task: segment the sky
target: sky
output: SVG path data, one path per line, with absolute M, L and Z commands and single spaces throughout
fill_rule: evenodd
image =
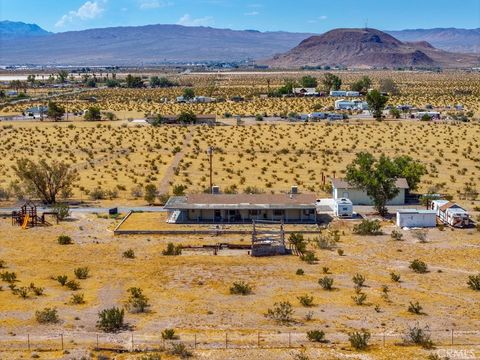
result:
M 244 30 L 305 32 L 320 33 L 337 27 L 369 27 L 384 30 L 393 30 L 440 27 L 480 28 L 480 0 L 292 0 L 119 0 L 0 0 L 0 19 L 37 24 L 48 31 L 57 32 L 116 26 L 133 26 L 153 24 L 177 24 L 189 26 L 206 26 Z

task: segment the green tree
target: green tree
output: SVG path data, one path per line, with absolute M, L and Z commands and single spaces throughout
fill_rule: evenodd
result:
M 291 94 L 293 93 L 293 89 L 296 85 L 295 81 L 289 79 L 285 79 L 284 81 L 284 85 L 280 88 L 278 89 L 276 93 L 279 95 L 284 95 Z
M 426 167 L 421 163 L 415 160 L 411 157 L 407 155 L 396 157 L 393 161 L 397 168 L 397 172 L 398 176 L 406 179 L 409 186 L 410 190 L 414 191 L 417 190 L 419 184 L 422 176 L 426 174 Z
M 309 88 L 315 88 L 318 86 L 318 82 L 317 79 L 309 75 L 306 75 L 301 78 L 300 82 L 302 86 L 302 87 Z
M 154 204 L 157 196 L 157 189 L 155 185 L 153 184 L 149 184 L 145 186 L 145 193 L 144 197 L 145 201 L 149 204 Z
M 387 78 L 388 79 L 381 79 L 379 83 L 379 88 L 380 92 L 387 93 L 391 95 L 399 95 L 399 91 L 397 86 L 395 82 L 391 79 Z
M 45 204 L 56 204 L 57 194 L 64 193 L 69 193 L 74 182 L 78 180 L 78 172 L 68 164 L 63 162 L 55 161 L 49 164 L 43 159 L 36 163 L 29 159 L 24 158 L 17 160 L 16 164 L 12 168 L 17 176 L 23 183 L 28 192 L 40 198 Z
M 101 111 L 99 107 L 97 106 L 92 106 L 88 108 L 84 115 L 84 119 L 88 121 L 96 121 L 101 120 Z
M 194 98 L 195 96 L 195 94 L 194 89 L 190 88 L 185 88 L 183 92 L 183 96 L 185 100 L 190 100 Z
M 57 76 L 59 84 L 60 83 L 64 83 L 66 80 L 68 76 L 68 71 L 64 70 L 61 70 L 57 72 Z
M 367 102 L 369 106 L 369 108 L 373 115 L 375 119 L 380 120 L 382 117 L 383 110 L 389 98 L 383 95 L 377 90 L 373 90 L 367 94 L 366 99 Z
M 183 111 L 178 117 L 177 121 L 180 123 L 185 124 L 192 124 L 196 123 L 197 119 L 196 115 L 191 111 Z
M 169 78 L 163 77 L 154 76 L 150 78 L 150 86 L 155 87 L 165 88 L 175 86 L 176 84 L 168 79 Z
M 65 109 L 57 104 L 57 103 L 50 101 L 48 105 L 48 107 L 47 116 L 55 121 L 60 121 L 64 115 L 65 113 Z
M 347 166 L 346 176 L 346 180 L 360 189 L 364 190 L 373 201 L 376 210 L 383 216 L 387 214 L 386 203 L 397 195 L 400 192 L 395 183 L 398 177 L 398 169 L 395 163 L 385 155 L 381 155 L 377 161 L 370 153 L 360 152 L 351 164 Z
M 399 119 L 401 115 L 401 113 L 399 109 L 392 107 L 389 111 L 390 116 L 392 116 L 392 118 Z
M 367 92 L 369 88 L 370 88 L 372 84 L 372 80 L 367 76 L 363 76 L 361 79 L 355 82 L 351 85 L 351 90 L 354 91 L 363 92 Z
M 118 80 L 114 79 L 108 79 L 106 82 L 106 86 L 109 88 L 115 88 L 120 86 L 120 84 Z
M 322 81 L 323 87 L 324 85 L 325 90 L 329 91 L 334 90 L 339 90 L 342 84 L 342 80 L 337 76 L 331 73 L 326 73 L 323 80 Z
M 130 74 L 128 74 L 126 78 L 126 84 L 127 88 L 140 88 L 144 87 L 143 81 L 142 81 L 141 77 L 137 76 L 133 76 Z

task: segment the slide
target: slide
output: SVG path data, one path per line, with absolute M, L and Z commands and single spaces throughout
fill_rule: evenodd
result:
M 22 225 L 22 229 L 26 229 L 28 225 L 30 218 L 31 217 L 27 214 L 24 218 L 24 220 Z

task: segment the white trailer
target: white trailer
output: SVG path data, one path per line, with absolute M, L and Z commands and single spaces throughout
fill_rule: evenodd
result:
M 435 210 L 428 210 L 406 209 L 402 209 L 397 211 L 396 219 L 396 223 L 398 227 L 403 228 L 405 227 L 410 228 L 421 228 L 436 227 L 436 220 L 437 214 Z
M 353 205 L 352 201 L 346 198 L 339 198 L 341 199 L 336 199 L 334 203 L 334 212 L 335 216 L 340 217 L 352 217 L 353 215 Z

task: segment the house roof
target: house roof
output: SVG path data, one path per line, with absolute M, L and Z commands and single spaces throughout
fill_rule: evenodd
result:
M 191 195 L 179 197 L 171 197 L 165 206 L 166 210 L 183 209 L 310 209 L 315 208 L 316 197 L 315 194 L 298 194 L 294 195 L 286 194 L 191 194 Z
M 343 179 L 332 179 L 332 185 L 334 188 L 347 189 L 354 189 L 357 187 L 356 186 L 349 183 Z M 397 188 L 402 189 L 409 189 L 409 186 L 406 179 L 404 178 L 398 178 L 395 183 Z
M 441 212 L 442 211 L 445 211 L 450 208 L 454 207 L 463 210 L 461 211 L 465 211 L 462 207 L 457 204 L 452 202 L 449 202 L 439 208 Z
M 437 211 L 433 210 L 428 210 L 410 209 L 400 209 L 396 211 L 398 212 L 396 213 L 405 214 L 430 214 L 435 215 Z

